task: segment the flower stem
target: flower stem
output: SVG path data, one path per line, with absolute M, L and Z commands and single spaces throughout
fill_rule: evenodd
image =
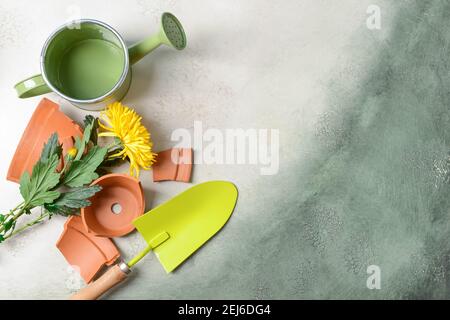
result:
M 42 222 L 44 218 L 48 217 L 49 216 L 49 212 L 45 211 L 44 213 L 41 213 L 39 217 L 32 221 L 26 224 L 20 228 L 14 231 L 7 236 L 4 237 L 5 240 L 27 229 L 32 226 Z
M 26 212 L 26 205 L 23 203 L 22 203 L 16 207 L 10 211 L 11 212 L 4 217 L 8 218 L 10 219 L 5 219 L 5 220 L 0 227 L 0 233 L 4 231 L 5 229 L 5 223 L 11 221 L 15 221 Z
M 21 203 L 11 210 L 9 211 L 10 212 L 4 215 L 5 217 L 6 218 L 7 218 L 13 215 L 14 213 L 15 212 L 24 205 L 24 202 L 21 202 Z
M 123 147 L 122 144 L 122 142 L 118 139 L 115 138 L 107 147 L 108 153 L 116 152 L 119 149 Z

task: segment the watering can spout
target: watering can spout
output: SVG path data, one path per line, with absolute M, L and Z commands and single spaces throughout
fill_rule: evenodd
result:
M 129 58 L 132 65 L 139 61 L 145 56 L 151 52 L 162 44 L 158 33 L 158 35 L 154 35 L 135 44 L 128 49 Z
M 160 29 L 158 33 L 147 38 L 142 41 L 135 44 L 128 49 L 129 53 L 130 63 L 133 64 L 137 62 L 158 47 L 163 44 L 170 46 L 178 50 L 183 50 L 186 46 L 186 36 L 183 27 L 176 17 L 170 13 L 167 12 L 162 14 Z

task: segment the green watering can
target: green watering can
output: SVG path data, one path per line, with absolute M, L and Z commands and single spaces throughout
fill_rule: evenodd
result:
M 130 268 L 143 258 L 149 252 L 153 250 L 167 273 L 171 272 L 220 230 L 229 218 L 233 211 L 237 200 L 238 193 L 234 184 L 223 181 L 210 181 L 192 187 L 136 219 L 132 222 L 147 243 L 147 247 L 135 257 L 127 263 L 122 262 L 114 266 L 98 279 L 72 296 L 72 300 L 91 300 L 96 299 L 116 285 L 126 279 L 131 270 Z
M 90 19 L 83 19 L 70 22 L 60 27 L 48 38 L 43 47 L 40 60 L 41 74 L 30 77 L 16 84 L 15 88 L 20 98 L 27 98 L 51 92 L 56 93 L 76 106 L 88 110 L 100 110 L 113 101 L 119 101 L 126 95 L 131 83 L 131 66 L 163 43 L 178 50 L 184 49 L 186 45 L 186 37 L 182 25 L 175 16 L 170 13 L 163 13 L 160 28 L 158 33 L 128 48 L 119 33 L 105 23 Z

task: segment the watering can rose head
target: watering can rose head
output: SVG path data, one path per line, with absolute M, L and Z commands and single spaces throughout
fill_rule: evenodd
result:
M 151 151 L 153 145 L 149 131 L 141 123 L 142 117 L 137 114 L 133 109 L 123 105 L 119 102 L 115 102 L 107 106 L 105 110 L 101 112 L 99 119 L 99 124 L 101 131 L 98 136 L 110 137 L 114 137 L 114 143 L 108 148 L 107 160 L 113 161 L 117 159 L 128 159 L 130 163 L 130 175 L 135 177 L 139 176 L 140 169 L 148 170 L 155 161 L 156 154 Z

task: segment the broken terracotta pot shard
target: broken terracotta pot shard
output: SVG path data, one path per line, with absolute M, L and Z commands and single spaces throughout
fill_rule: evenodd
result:
M 21 138 L 11 162 L 7 175 L 7 180 L 15 182 L 19 182 L 21 175 L 26 171 L 31 172 L 34 165 L 38 160 L 41 154 L 42 148 L 50 136 L 54 133 L 58 133 L 59 141 L 63 146 L 63 155 L 65 155 L 69 149 L 73 147 L 73 137 L 77 136 L 82 137 L 82 129 L 71 119 L 59 110 L 59 105 L 44 97 L 39 104 L 33 114 Z M 59 169 L 63 166 L 61 162 Z
M 65 223 L 63 232 L 56 245 L 69 264 L 77 270 L 86 283 L 91 282 L 102 268 L 106 265 L 112 265 L 120 256 L 118 249 L 110 239 L 96 236 L 87 232 L 83 224 L 81 217 L 77 216 L 71 216 Z
M 99 247 L 104 254 L 105 258 L 107 259 L 106 264 L 109 265 L 113 264 L 120 256 L 120 254 L 117 248 L 112 241 L 108 238 L 95 236 L 94 234 L 88 232 L 88 230 L 86 229 L 80 216 L 75 216 L 68 218 L 73 220 L 70 226 L 85 234 Z
M 173 149 L 166 150 L 159 152 L 157 157 L 156 162 L 153 166 L 153 182 L 164 181 L 171 181 L 190 182 L 192 169 L 193 157 L 193 152 L 192 148 L 171 148 Z

